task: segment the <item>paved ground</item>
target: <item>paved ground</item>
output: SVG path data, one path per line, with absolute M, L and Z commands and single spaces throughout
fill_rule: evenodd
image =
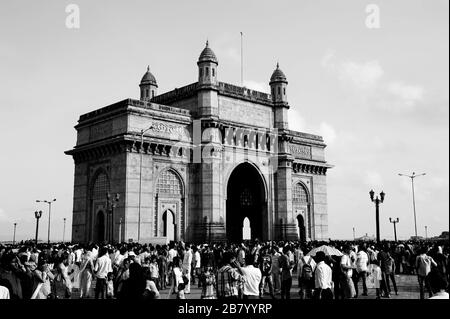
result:
M 398 295 L 391 293 L 391 299 L 420 299 L 419 288 L 417 278 L 415 275 L 397 275 L 395 276 L 398 289 Z M 186 295 L 186 299 L 201 299 L 201 289 L 198 288 L 196 284 L 191 287 L 191 293 Z M 291 290 L 291 299 L 299 299 L 298 289 L 298 284 L 296 279 L 294 279 L 293 286 Z M 376 293 L 375 289 L 369 289 L 368 296 L 359 296 L 358 299 L 376 299 Z M 169 290 L 168 289 L 164 290 L 161 290 L 160 293 L 162 299 L 175 299 L 176 295 L 169 295 Z M 76 289 L 74 289 L 72 299 L 79 299 L 79 291 Z M 94 296 L 95 280 L 92 286 L 92 296 Z M 269 295 L 265 295 L 263 299 L 271 299 Z M 360 281 L 359 286 L 362 293 L 362 285 Z M 277 299 L 279 299 L 281 295 L 276 295 Z

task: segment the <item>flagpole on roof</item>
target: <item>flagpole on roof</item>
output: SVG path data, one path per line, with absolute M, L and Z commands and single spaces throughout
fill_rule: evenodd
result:
M 240 32 L 241 38 L 241 84 L 242 88 L 244 86 L 243 81 L 243 32 Z

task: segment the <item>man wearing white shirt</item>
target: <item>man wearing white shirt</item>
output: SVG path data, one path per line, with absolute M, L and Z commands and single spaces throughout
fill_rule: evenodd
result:
M 369 259 L 368 255 L 365 250 L 365 246 L 361 245 L 357 254 L 356 259 L 355 266 L 356 264 L 356 270 L 353 275 L 354 284 L 356 293 L 356 298 L 358 295 L 358 284 L 360 279 L 362 278 L 363 290 L 363 296 L 367 296 L 367 291 L 368 293 L 366 282 L 366 277 L 368 269 Z
M 257 262 L 254 261 L 251 255 L 247 255 L 246 262 L 247 266 L 241 268 L 244 279 L 243 287 L 243 291 L 244 299 L 260 299 L 260 284 L 262 277 L 261 270 L 257 266 Z
M 298 268 L 297 266 L 298 271 L 300 291 L 299 290 L 300 299 L 311 299 L 313 295 L 314 285 L 314 277 L 310 275 L 310 279 L 305 277 L 305 271 L 302 269 L 308 264 L 310 268 L 313 275 L 316 265 L 316 263 L 312 257 L 308 255 L 305 255 L 300 258 L 298 262 Z
M 201 271 L 201 255 L 199 249 L 199 248 L 194 246 L 193 265 L 194 269 L 194 273 L 198 280 L 198 286 L 200 289 L 201 285 L 201 281 L 200 279 Z M 193 277 L 193 282 L 194 284 L 195 277 Z
M 321 251 L 316 253 L 317 264 L 315 270 L 315 295 L 317 299 L 329 299 L 329 300 L 333 299 L 332 289 L 333 287 L 332 274 L 332 270 L 325 262 L 325 253 Z
M 186 244 L 185 249 L 182 266 L 184 275 L 188 278 L 189 281 L 185 287 L 184 292 L 185 290 L 185 294 L 190 294 L 190 289 L 191 273 L 192 255 L 192 251 L 189 244 Z
M 94 268 L 95 275 L 97 279 L 96 283 L 95 292 L 95 299 L 99 298 L 104 299 L 106 298 L 107 278 L 108 273 L 112 272 L 111 260 L 107 253 L 108 251 L 106 247 L 102 247 L 99 252 L 99 258 L 97 258 Z

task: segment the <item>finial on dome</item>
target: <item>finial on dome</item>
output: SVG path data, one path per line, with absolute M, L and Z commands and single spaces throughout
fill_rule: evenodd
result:
M 206 47 L 208 47 L 209 43 L 208 38 L 206 41 Z
M 150 71 L 149 64 L 147 67 L 147 72 L 149 72 Z
M 277 60 L 277 69 L 279 69 L 279 62 Z

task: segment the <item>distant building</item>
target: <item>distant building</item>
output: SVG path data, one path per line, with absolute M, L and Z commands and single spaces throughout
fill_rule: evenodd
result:
M 368 236 L 367 232 L 364 236 L 357 238 L 355 238 L 355 241 L 375 241 L 375 237 L 373 236 Z
M 328 238 L 327 196 L 326 173 L 331 166 L 325 160 L 325 143 L 321 136 L 288 130 L 287 78 L 278 65 L 270 78 L 271 95 L 218 81 L 219 76 L 218 59 L 207 43 L 198 60 L 198 82 L 158 95 L 158 85 L 155 77 L 148 68 L 140 83 L 140 99 L 126 99 L 80 116 L 77 126 L 77 145 L 65 153 L 73 157 L 75 165 L 72 237 L 73 242 L 102 241 L 106 240 L 151 242 L 164 240 L 205 241 L 241 241 L 243 237 L 264 240 L 323 240 Z M 121 195 L 113 214 L 106 198 L 106 193 Z M 115 78 L 111 83 L 120 85 Z

